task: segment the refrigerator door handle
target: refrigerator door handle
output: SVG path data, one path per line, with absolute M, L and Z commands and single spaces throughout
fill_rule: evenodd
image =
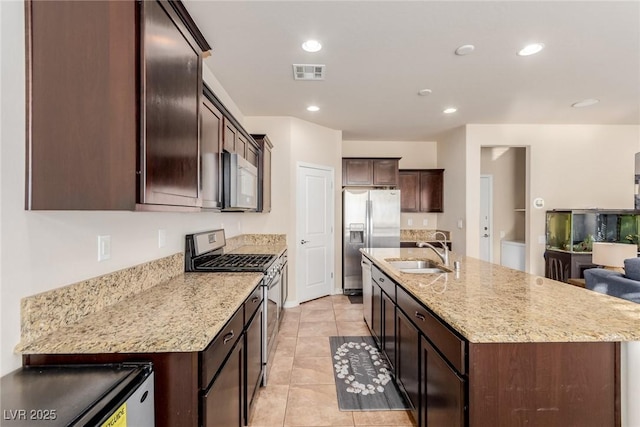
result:
M 373 205 L 371 200 L 367 200 L 366 205 L 366 209 L 367 211 L 366 216 L 367 220 L 366 227 L 366 246 L 370 248 L 372 243 L 371 241 L 372 231 L 372 226 L 373 220 L 372 222 Z

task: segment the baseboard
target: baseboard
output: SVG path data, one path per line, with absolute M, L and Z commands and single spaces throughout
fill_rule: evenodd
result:
M 298 301 L 294 301 L 286 300 L 283 306 L 284 309 L 290 308 L 294 308 L 299 306 L 300 305 Z

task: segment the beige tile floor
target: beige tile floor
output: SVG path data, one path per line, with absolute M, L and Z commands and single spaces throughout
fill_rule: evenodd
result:
M 368 330 L 362 319 L 362 304 L 351 304 L 347 296 L 335 295 L 304 303 L 294 309 L 285 309 L 278 337 L 278 342 L 270 370 L 267 387 L 261 388 L 254 403 L 254 407 L 249 426 L 256 427 L 309 426 L 388 426 L 401 427 L 415 425 L 407 411 L 368 411 L 344 412 L 339 410 L 333 373 L 332 360 L 328 336 L 353 336 L 370 335 Z

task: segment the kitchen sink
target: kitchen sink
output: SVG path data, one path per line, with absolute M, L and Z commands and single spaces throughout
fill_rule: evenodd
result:
M 404 273 L 425 274 L 432 274 L 447 273 L 451 272 L 451 271 L 442 267 L 438 264 L 432 261 L 428 260 L 393 260 L 391 261 L 387 261 L 392 267 Z

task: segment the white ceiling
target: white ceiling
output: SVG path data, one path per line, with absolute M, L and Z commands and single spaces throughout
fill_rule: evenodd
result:
M 532 1 L 471 1 L 211 1 L 185 0 L 186 7 L 213 48 L 212 55 L 205 61 L 243 113 L 248 116 L 292 116 L 342 131 L 344 140 L 430 140 L 440 132 L 468 123 L 640 124 L 640 1 Z M 293 63 L 326 64 L 325 81 L 294 81 L 292 67 Z M 516 56 L 516 50 L 533 41 L 545 43 L 542 53 L 527 57 Z M 322 42 L 324 49 L 314 54 L 303 52 L 300 44 L 311 37 Z M 588 98 L 598 98 L 601 102 L 594 106 L 578 109 L 569 107 L 573 103 Z M 455 56 L 454 49 L 463 44 L 475 44 L 475 52 L 467 56 Z M 447 106 L 457 106 L 458 113 L 446 115 L 441 111 Z M 417 96 L 417 90 L 431 88 L 432 94 L 426 97 Z M 306 112 L 306 106 L 316 104 L 322 109 L 315 113 Z

